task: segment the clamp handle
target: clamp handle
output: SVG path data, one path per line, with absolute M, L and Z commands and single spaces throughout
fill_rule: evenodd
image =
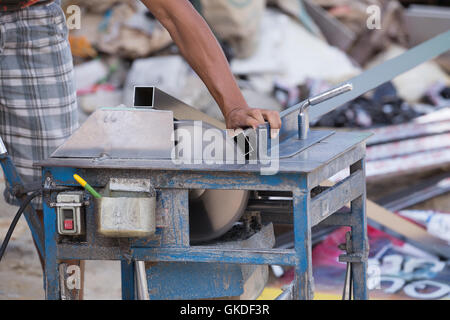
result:
M 308 107 L 319 104 L 325 101 L 352 90 L 353 89 L 353 85 L 349 83 L 343 85 L 320 94 L 304 101 L 299 110 L 298 121 L 298 134 L 300 140 L 306 140 L 308 135 L 309 129 L 309 122 Z

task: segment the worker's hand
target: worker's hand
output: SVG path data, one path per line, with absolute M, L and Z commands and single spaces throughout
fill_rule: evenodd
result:
M 269 122 L 271 131 L 271 137 L 274 138 L 278 136 L 279 130 L 281 127 L 281 121 L 279 113 L 276 111 L 271 110 L 261 109 L 246 107 L 241 107 L 239 108 L 235 108 L 233 109 L 225 115 L 225 118 L 227 129 L 235 129 L 251 127 L 255 129 L 260 125 L 265 123 L 265 121 Z

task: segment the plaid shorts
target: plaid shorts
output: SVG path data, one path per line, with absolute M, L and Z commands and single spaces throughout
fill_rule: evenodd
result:
M 33 166 L 33 162 L 45 159 L 73 133 L 78 126 L 78 119 L 72 57 L 68 40 L 68 32 L 63 11 L 57 3 L 52 3 L 31 7 L 12 12 L 0 13 L 0 135 L 24 183 L 41 180 L 41 169 Z M 14 203 L 12 196 L 6 190 L 5 195 L 7 202 Z M 40 199 L 34 203 L 40 208 Z

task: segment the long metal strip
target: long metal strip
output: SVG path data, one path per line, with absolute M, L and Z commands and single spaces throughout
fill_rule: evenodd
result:
M 423 63 L 436 57 L 450 50 L 450 30 L 411 49 L 404 53 L 369 70 L 350 80 L 345 82 L 353 84 L 353 90 L 311 107 L 309 113 L 310 121 L 318 118 L 344 104 L 351 101 L 369 91 L 372 90 L 385 83 Z M 296 134 L 298 129 L 297 122 L 297 118 L 298 112 L 303 102 L 283 111 L 280 115 L 282 118 L 282 128 L 280 132 L 280 139 L 282 140 Z
M 153 248 L 133 247 L 133 258 L 140 261 L 161 262 L 202 262 L 215 263 L 219 262 L 231 264 L 240 264 L 263 265 L 269 264 L 284 265 L 296 265 L 298 259 L 293 249 L 244 249 L 222 248 L 201 246 L 192 246 L 188 248 L 164 247 Z M 114 247 L 106 248 L 101 246 L 60 244 L 57 248 L 57 257 L 62 260 L 71 259 L 74 249 L 77 253 L 77 258 L 84 260 L 93 260 L 97 259 L 108 260 L 119 260 L 121 256 L 120 248 Z

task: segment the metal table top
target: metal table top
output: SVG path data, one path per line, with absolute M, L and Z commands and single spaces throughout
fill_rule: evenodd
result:
M 177 164 L 169 159 L 165 160 L 157 159 L 102 159 L 98 158 L 94 159 L 88 158 L 51 158 L 35 163 L 35 166 L 44 167 L 61 167 L 101 169 L 128 169 L 151 170 L 166 170 L 220 172 L 260 172 L 262 167 L 269 166 L 260 163 L 230 164 L 209 164 L 205 163 L 187 164 Z M 336 132 L 320 142 L 301 152 L 289 158 L 279 160 L 279 173 L 309 173 L 325 165 L 354 148 L 363 144 L 371 135 L 371 133 L 359 132 Z

